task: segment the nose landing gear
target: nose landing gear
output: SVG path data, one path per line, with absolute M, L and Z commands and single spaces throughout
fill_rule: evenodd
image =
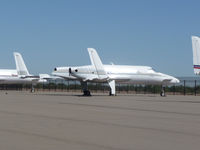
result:
M 165 87 L 162 86 L 161 89 L 160 96 L 165 97 L 166 95 L 165 91 Z

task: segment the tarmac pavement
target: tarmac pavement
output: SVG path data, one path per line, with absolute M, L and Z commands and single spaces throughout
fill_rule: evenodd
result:
M 0 149 L 5 150 L 62 150 L 66 149 L 73 150 L 200 150 L 200 97 L 190 96 L 173 96 L 161 97 L 157 95 L 121 95 L 115 96 L 99 95 L 95 95 L 91 97 L 83 97 L 76 93 L 46 92 L 35 93 L 8 91 L 9 92 L 1 91 L 0 94 Z

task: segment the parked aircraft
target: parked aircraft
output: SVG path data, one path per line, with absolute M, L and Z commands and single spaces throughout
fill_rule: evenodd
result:
M 177 78 L 161 73 L 157 72 L 152 69 L 152 67 L 144 66 L 138 66 L 116 65 L 103 65 L 102 62 L 95 49 L 91 48 L 88 48 L 88 50 L 91 62 L 91 65 L 86 66 L 64 67 L 56 67 L 54 70 L 53 75 L 61 77 L 65 79 L 75 80 L 79 80 L 81 82 L 83 89 L 83 95 L 86 96 L 90 96 L 90 92 L 87 87 L 87 82 L 107 82 L 109 85 L 111 90 L 110 91 L 110 95 L 116 95 L 116 91 L 115 86 L 116 83 L 120 83 L 141 84 L 154 84 L 161 85 L 165 86 L 166 85 L 179 83 L 179 80 Z M 165 92 L 164 87 L 161 92 L 161 96 L 165 96 Z
M 196 36 L 192 36 L 192 41 L 193 55 L 193 64 L 194 72 L 196 75 L 200 75 L 200 38 Z
M 16 69 L 0 69 L 0 84 L 30 84 L 35 85 L 33 84 L 47 82 L 47 80 L 50 76 L 47 74 L 41 74 L 38 76 L 31 75 L 28 70 L 20 53 L 14 52 L 14 56 L 16 65 Z M 34 91 L 34 89 L 32 86 L 32 91 Z

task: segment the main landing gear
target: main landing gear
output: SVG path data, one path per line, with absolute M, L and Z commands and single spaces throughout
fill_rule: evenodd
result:
M 110 80 L 109 82 L 108 80 L 109 87 L 110 85 L 110 90 L 109 95 L 112 96 L 116 96 L 116 95 L 115 80 Z M 89 90 L 88 89 L 87 82 L 81 82 L 81 84 L 83 92 L 83 96 L 91 96 L 91 94 Z
M 83 96 L 91 96 L 91 94 L 89 90 L 88 89 L 87 82 L 81 82 L 83 92 Z
M 110 88 L 109 96 L 116 96 L 116 94 L 113 94 L 111 89 Z
M 91 94 L 89 90 L 85 90 L 84 92 L 83 90 L 83 96 L 91 96 Z
M 35 92 L 35 89 L 33 84 L 32 83 L 30 92 L 33 93 Z
M 110 85 L 110 90 L 109 95 L 112 96 L 116 96 L 116 91 L 115 84 L 115 80 L 110 80 L 112 81 L 108 81 L 109 87 Z

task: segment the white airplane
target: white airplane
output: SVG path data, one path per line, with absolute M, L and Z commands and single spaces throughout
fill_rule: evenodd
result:
M 61 77 L 65 79 L 75 80 L 79 80 L 81 83 L 83 88 L 83 92 L 84 96 L 90 96 L 90 92 L 87 87 L 87 82 L 107 82 L 109 85 L 111 90 L 110 91 L 110 95 L 116 95 L 116 91 L 115 86 L 116 83 L 120 83 L 141 84 L 147 84 L 166 85 L 179 83 L 179 81 L 177 78 L 161 73 L 157 72 L 152 69 L 152 67 L 144 66 L 137 66 L 115 65 L 103 65 L 102 62 L 95 49 L 91 48 L 88 48 L 88 50 L 91 62 L 91 65 L 86 66 L 68 67 L 56 67 L 54 70 L 53 75 Z M 163 87 L 161 94 L 161 96 L 165 96 L 165 92 Z
M 196 75 L 200 75 L 200 38 L 196 36 L 192 36 L 192 41 L 193 55 L 193 64 L 194 72 Z
M 16 69 L 11 69 L 13 70 L 7 69 L 0 69 L 0 84 L 33 84 L 47 82 L 47 80 L 50 76 L 47 74 L 41 74 L 38 76 L 34 76 L 30 74 L 28 70 L 20 53 L 14 52 L 14 56 L 16 65 Z M 33 86 L 32 89 L 33 90 L 34 90 Z

